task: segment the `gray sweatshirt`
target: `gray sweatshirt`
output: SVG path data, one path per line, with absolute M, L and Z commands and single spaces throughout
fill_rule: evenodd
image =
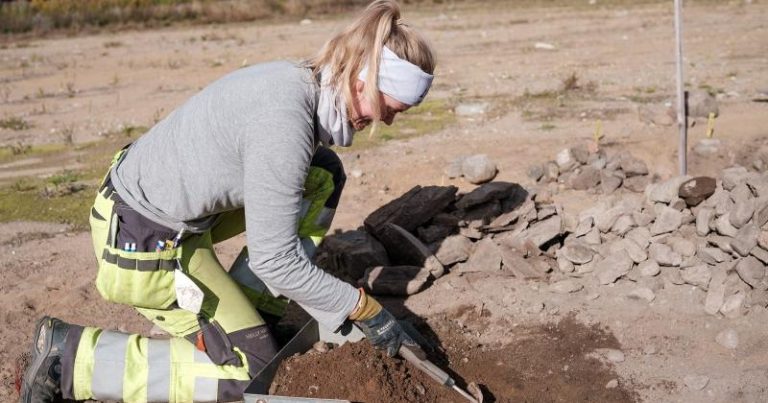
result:
M 212 83 L 170 114 L 134 143 L 111 175 L 114 187 L 127 204 L 151 220 L 177 230 L 184 228 L 193 232 L 207 230 L 214 214 L 245 207 L 247 241 L 251 271 L 273 290 L 295 301 L 328 329 L 336 329 L 355 307 L 359 296 L 357 290 L 314 265 L 304 252 L 297 234 L 304 184 L 315 147 L 315 115 L 319 88 L 309 69 L 287 62 L 274 62 L 240 69 Z

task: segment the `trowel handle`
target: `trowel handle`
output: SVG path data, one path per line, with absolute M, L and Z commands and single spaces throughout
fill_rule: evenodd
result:
M 415 352 L 409 347 L 402 344 L 399 350 L 399 355 L 438 382 L 444 386 L 451 387 L 455 384 L 454 380 L 444 371 L 429 361 L 428 360 L 419 358 Z

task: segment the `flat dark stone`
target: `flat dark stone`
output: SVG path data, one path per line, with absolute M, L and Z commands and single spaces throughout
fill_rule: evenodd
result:
M 688 206 L 695 206 L 715 193 L 716 185 L 716 181 L 713 177 L 699 176 L 686 181 L 681 184 L 679 190 L 679 194 L 680 198 L 684 199 Z

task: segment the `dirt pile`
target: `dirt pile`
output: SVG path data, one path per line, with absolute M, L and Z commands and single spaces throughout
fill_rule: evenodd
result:
M 441 347 L 430 358 L 444 369 L 450 367 L 457 382 L 464 387 L 464 382 L 475 381 L 481 385 L 487 402 L 512 402 L 529 401 L 544 402 L 577 401 L 624 402 L 637 401 L 637 396 L 620 383 L 607 362 L 611 352 L 617 353 L 618 341 L 597 327 L 587 327 L 568 317 L 559 323 L 518 329 L 520 336 L 516 342 L 503 347 L 478 345 L 465 339 L 450 319 L 457 315 L 436 317 L 432 326 L 439 336 Z M 465 402 L 455 392 L 440 386 L 405 361 L 387 357 L 364 342 L 347 344 L 323 353 L 312 351 L 307 354 L 291 357 L 283 362 L 271 387 L 270 394 L 287 396 L 346 399 L 353 401 L 398 403 L 403 402 Z

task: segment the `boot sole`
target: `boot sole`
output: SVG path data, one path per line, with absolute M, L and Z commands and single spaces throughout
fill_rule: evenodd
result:
M 31 379 L 34 379 L 45 359 L 49 354 L 51 350 L 53 342 L 53 325 L 48 329 L 45 336 L 43 350 L 39 352 L 37 350 L 37 344 L 40 332 L 43 326 L 46 326 L 48 322 L 52 320 L 52 317 L 45 316 L 37 324 L 35 334 L 34 332 L 35 337 L 32 343 L 32 348 L 33 354 L 32 361 L 27 368 L 23 376 L 20 398 L 20 403 L 32 403 L 30 394 L 29 393 L 32 387 L 27 381 Z

